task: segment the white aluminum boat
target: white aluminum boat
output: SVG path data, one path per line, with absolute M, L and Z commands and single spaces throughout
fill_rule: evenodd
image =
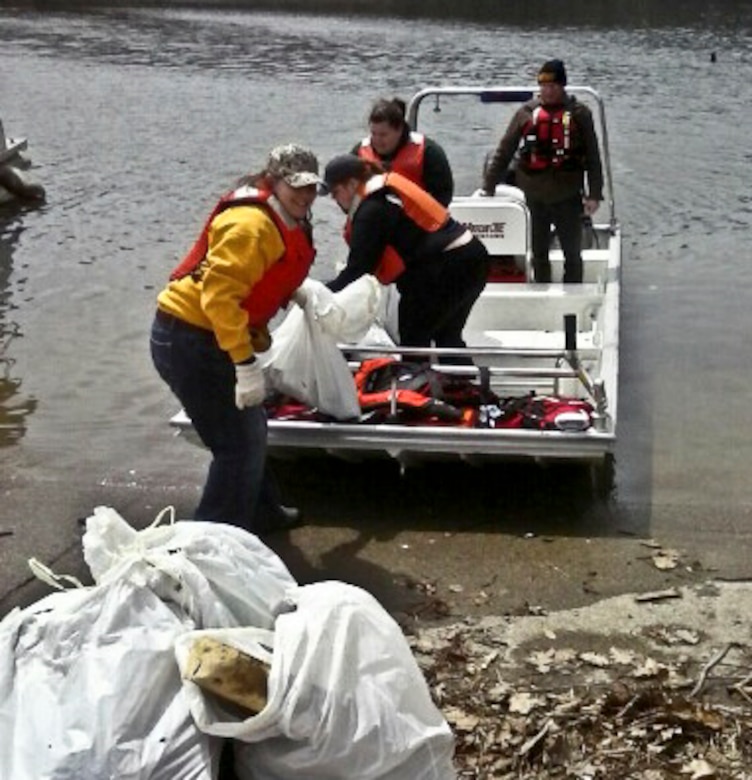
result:
M 269 419 L 269 449 L 272 456 L 325 455 L 353 461 L 377 456 L 395 459 L 404 466 L 432 460 L 453 459 L 481 463 L 491 460 L 530 459 L 541 461 L 575 461 L 601 466 L 610 462 L 617 436 L 621 230 L 616 218 L 604 108 L 600 97 L 589 87 L 568 87 L 568 92 L 587 102 L 593 110 L 600 142 L 606 191 L 605 219 L 589 226 L 583 251 L 584 279 L 582 284 L 532 283 L 529 213 L 521 190 L 500 184 L 494 198 L 472 192 L 455 198 L 450 207 L 452 215 L 482 238 L 492 257 L 492 273 L 468 320 L 464 335 L 474 368 L 432 366 L 441 372 L 467 375 L 467 380 L 507 403 L 529 398 L 588 402 L 588 419 L 565 414 L 545 427 L 490 427 L 489 419 L 472 426 L 416 421 L 401 423 L 397 414 L 375 423 L 368 415 L 351 422 L 315 419 Z M 480 106 L 506 106 L 508 111 L 535 95 L 536 87 L 442 87 L 423 89 L 409 103 L 408 118 L 413 129 L 421 129 L 420 105 L 427 99 L 435 111 L 457 96 Z M 401 360 L 459 352 L 439 349 L 411 350 L 399 346 L 392 351 Z M 368 355 L 363 346 L 341 345 L 354 371 Z M 554 280 L 562 278 L 563 256 L 554 239 L 551 254 Z M 460 159 L 455 159 L 436 130 L 427 133 L 444 145 L 459 181 Z M 497 140 L 500 124 L 493 123 L 493 135 L 479 152 L 488 153 Z M 179 427 L 190 426 L 183 414 L 172 420 Z M 473 170 L 477 187 L 482 163 Z M 383 356 L 389 350 L 378 346 L 373 352 Z

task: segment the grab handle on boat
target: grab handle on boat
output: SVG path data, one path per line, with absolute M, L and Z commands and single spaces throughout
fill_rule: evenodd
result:
M 605 429 L 607 410 L 607 399 L 603 379 L 593 380 L 580 362 L 577 352 L 577 314 L 564 314 L 565 351 L 566 361 L 575 373 L 578 379 L 587 390 L 595 404 L 595 427 L 601 430 Z
M 565 348 L 567 352 L 576 352 L 577 348 L 577 314 L 564 314 Z
M 581 364 L 577 352 L 577 314 L 563 314 L 564 323 L 565 343 L 565 360 L 576 374 L 579 380 L 587 390 L 590 395 L 594 397 L 594 386 L 591 378 Z

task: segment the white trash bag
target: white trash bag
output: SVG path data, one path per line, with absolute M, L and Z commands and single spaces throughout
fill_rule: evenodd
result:
M 252 626 L 271 629 L 278 605 L 296 582 L 281 559 L 256 536 L 242 529 L 226 524 L 197 521 L 175 521 L 170 508 L 159 514 L 152 525 L 140 531 L 133 528 L 112 508 L 99 506 L 87 520 L 83 541 L 84 557 L 96 583 L 108 582 L 125 577 L 140 585 L 147 585 L 166 601 L 178 604 L 194 621 L 197 627 Z M 174 522 L 160 524 L 167 513 Z
M 323 284 L 313 279 L 307 279 L 303 286 L 309 296 L 313 292 L 311 304 L 307 303 L 306 308 L 312 307 L 324 331 L 340 342 L 349 343 L 357 343 L 365 334 L 377 318 L 382 307 L 382 297 L 385 289 L 374 276 L 366 274 L 360 277 L 340 291 L 333 293 Z
M 198 726 L 209 733 L 235 737 L 236 772 L 241 780 L 288 780 L 292 778 L 347 780 L 453 780 L 456 776 L 452 763 L 454 740 L 447 722 L 432 701 L 427 684 L 398 625 L 372 596 L 359 588 L 339 582 L 326 582 L 295 588 L 290 594 L 288 610 L 278 616 L 272 635 L 240 629 L 216 634 L 215 639 L 229 640 L 236 648 L 262 660 L 269 659 L 262 651 L 273 639 L 266 708 L 242 721 L 201 700 L 203 695 L 195 686 L 189 701 Z M 185 658 L 185 636 L 177 643 L 177 658 Z
M 104 585 L 67 590 L 51 594 L 24 610 L 15 609 L 0 622 L 0 778 L 15 780 L 216 780 L 222 741 L 202 733 L 195 724 L 182 691 L 180 675 L 174 661 L 174 642 L 194 624 L 148 589 L 122 578 Z
M 395 344 L 399 344 L 400 340 L 399 329 L 399 312 L 400 294 L 395 284 L 390 284 L 383 287 L 379 309 L 376 319 L 376 325 L 384 329 L 390 338 Z
M 273 334 L 272 346 L 269 351 L 260 356 L 269 385 L 279 392 L 290 396 L 340 420 L 357 418 L 360 414 L 360 407 L 352 374 L 342 353 L 337 346 L 338 342 L 355 342 L 367 332 L 378 313 L 381 287 L 376 278 L 366 274 L 338 293 L 332 293 L 323 283 L 308 278 L 302 286 L 308 297 L 304 309 L 294 306 Z

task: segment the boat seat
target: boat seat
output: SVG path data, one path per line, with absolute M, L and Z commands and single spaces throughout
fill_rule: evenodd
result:
M 521 191 L 508 187 L 496 196 L 488 196 L 477 194 L 453 198 L 448 210 L 454 218 L 473 232 L 485 245 L 490 255 L 520 257 L 525 259 L 529 256 L 530 236 L 530 215 L 523 198 L 505 190 Z
M 473 336 L 473 347 L 496 347 L 520 350 L 565 350 L 564 330 L 552 331 L 510 330 L 487 330 Z M 577 350 L 581 358 L 597 355 L 598 349 L 594 342 L 595 331 L 578 332 Z
M 472 309 L 465 328 L 466 340 L 471 341 L 468 335 L 500 329 L 500 322 L 508 323 L 511 329 L 522 331 L 563 332 L 564 315 L 575 314 L 577 318 L 577 327 L 579 334 L 592 330 L 604 299 L 603 288 L 595 283 L 571 285 L 558 284 L 542 285 L 511 285 L 503 284 L 488 284 Z
M 600 280 L 606 280 L 608 275 L 609 251 L 607 247 L 596 249 L 583 249 L 581 253 L 583 262 L 583 279 L 585 283 L 596 283 Z M 563 278 L 564 260 L 563 252 L 557 248 L 552 248 L 549 253 L 552 270 L 552 278 L 555 280 Z

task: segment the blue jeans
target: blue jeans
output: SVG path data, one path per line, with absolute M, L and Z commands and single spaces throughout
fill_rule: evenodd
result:
M 223 522 L 238 526 L 255 533 L 267 530 L 280 510 L 278 492 L 272 476 L 266 468 L 267 420 L 263 405 L 238 409 L 235 404 L 235 367 L 226 352 L 220 349 L 212 332 L 185 323 L 178 319 L 158 314 L 153 323 L 150 342 L 152 359 L 158 373 L 181 403 L 201 440 L 213 455 L 203 493 L 194 515 L 195 519 Z

